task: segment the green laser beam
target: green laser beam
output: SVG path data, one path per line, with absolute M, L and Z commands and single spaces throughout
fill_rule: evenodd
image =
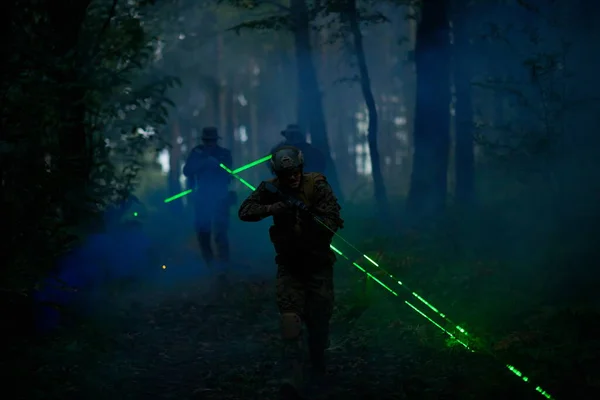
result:
M 346 240 L 340 235 L 331 229 L 318 218 L 313 218 L 321 224 L 353 249 L 358 253 L 399 285 L 408 291 L 412 296 L 416 298 L 424 304 L 441 318 L 450 324 L 463 335 L 470 336 L 465 329 L 454 323 L 436 308 L 415 292 L 409 289 L 398 279 Z M 447 330 L 409 302 L 405 300 L 405 304 L 412 308 L 416 312 L 425 318 L 448 335 L 467 349 L 473 352 L 474 350 L 470 348 L 468 344 L 458 339 L 456 335 Z M 353 262 L 338 249 L 330 245 L 333 251 L 352 263 L 358 269 L 364 273 L 396 297 L 400 296 L 393 289 L 386 285 L 380 280 L 371 274 L 364 268 L 357 263 Z M 224 169 L 250 189 L 253 191 L 257 189 L 224 165 L 220 163 L 220 167 Z M 525 382 L 529 382 L 528 378 L 512 365 L 506 364 L 506 367 Z M 552 400 L 554 398 L 539 386 L 536 386 L 536 391 L 548 399 Z M 494 358 L 498 360 L 494 353 L 488 350 L 486 353 L 490 354 Z
M 236 169 L 235 169 L 230 173 L 235 174 L 236 174 L 243 171 L 253 167 L 269 160 L 273 157 L 270 153 L 269 155 L 252 162 L 244 165 Z
M 243 171 L 253 167 L 269 160 L 273 156 L 269 155 L 264 157 L 244 165 L 232 171 L 232 170 L 227 169 L 228 172 L 232 174 L 236 174 Z M 189 189 L 172 196 L 164 200 L 164 203 L 168 203 L 185 196 L 193 192 L 193 190 Z M 246 181 L 241 181 L 247 186 L 249 185 Z
M 164 200 L 164 203 L 168 203 L 172 201 L 185 196 L 193 192 L 192 188 L 182 192 L 178 194 L 172 196 Z

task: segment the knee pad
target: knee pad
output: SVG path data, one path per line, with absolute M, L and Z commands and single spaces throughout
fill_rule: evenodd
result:
M 281 316 L 281 323 L 282 337 L 285 339 L 295 339 L 300 337 L 302 326 L 302 321 L 299 315 L 295 313 L 283 313 Z

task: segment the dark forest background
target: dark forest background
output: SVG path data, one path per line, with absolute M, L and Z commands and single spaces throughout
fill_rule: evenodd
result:
M 501 361 L 463 351 L 396 299 L 375 288 L 343 260 L 338 261 L 338 300 L 332 349 L 334 369 L 345 383 L 337 398 L 374 394 L 383 399 L 500 399 L 538 397 L 537 382 L 559 399 L 596 398 L 599 329 L 598 266 L 600 227 L 600 89 L 598 52 L 600 5 L 588 0 L 282 0 L 109 0 L 16 0 L 5 2 L 0 24 L 4 56 L 0 67 L 0 111 L 1 245 L 0 293 L 8 385 L 15 385 L 19 399 L 143 398 L 236 399 L 271 398 L 268 377 L 274 368 L 260 344 L 277 331 L 271 293 L 274 267 L 264 226 L 231 225 L 240 279 L 222 308 L 204 305 L 206 283 L 194 244 L 189 198 L 165 204 L 163 199 L 187 189 L 180 171 L 203 126 L 217 126 L 238 167 L 266 155 L 289 122 L 307 127 L 309 141 L 328 156 L 328 178 L 342 203 L 346 227 L 344 237 L 480 338 L 478 344 L 493 351 Z M 36 296 L 50 276 L 65 268 L 64 260 L 100 237 L 123 246 L 82 253 L 68 265 L 82 272 L 60 290 L 87 294 L 84 306 L 72 296 L 59 305 L 60 315 L 77 315 L 76 321 L 44 336 L 35 331 Z M 148 240 L 142 262 L 138 251 L 124 245 L 130 236 L 123 217 L 136 213 Z M 240 174 L 253 184 L 270 176 L 262 164 Z M 505 370 L 503 362 L 522 368 L 536 384 L 528 386 Z M 242 184 L 233 182 L 240 199 L 249 193 Z M 99 257 L 114 251 L 118 263 Z

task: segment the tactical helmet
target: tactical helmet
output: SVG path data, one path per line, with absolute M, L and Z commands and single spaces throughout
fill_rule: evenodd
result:
M 270 161 L 272 171 L 277 175 L 294 172 L 303 168 L 304 162 L 302 151 L 296 147 L 290 146 L 284 146 L 277 149 L 272 153 L 272 157 Z

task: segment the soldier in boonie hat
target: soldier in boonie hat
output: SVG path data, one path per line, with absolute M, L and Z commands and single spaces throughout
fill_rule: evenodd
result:
M 188 181 L 188 188 L 193 189 L 192 201 L 195 211 L 195 228 L 200 249 L 205 262 L 210 269 L 217 269 L 217 274 L 225 275 L 229 260 L 229 241 L 228 237 L 229 219 L 229 208 L 232 204 L 234 192 L 228 190 L 228 186 L 232 177 L 218 165 L 223 164 L 231 169 L 232 163 L 231 151 L 216 144 L 220 138 L 217 127 L 209 126 L 202 129 L 201 137 L 202 143 L 192 149 L 183 169 L 183 173 Z M 213 238 L 216 246 L 216 253 L 212 247 Z
M 217 141 L 222 138 L 218 135 L 218 129 L 215 127 L 205 127 L 202 129 L 201 140 L 206 143 L 207 142 L 210 144 L 216 144 Z

